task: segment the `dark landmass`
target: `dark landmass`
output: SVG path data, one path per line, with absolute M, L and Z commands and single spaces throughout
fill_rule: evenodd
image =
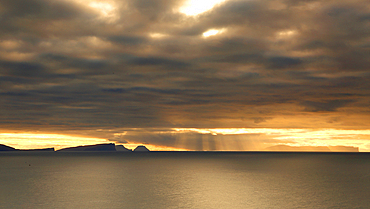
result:
M 359 152 L 359 148 L 358 147 L 340 146 L 299 146 L 299 147 L 284 145 L 275 145 L 277 146 L 273 146 L 265 148 L 265 151 L 282 152 Z
M 91 145 L 72 147 L 66 148 L 56 151 L 59 152 L 67 152 L 96 151 L 122 152 L 132 152 L 132 150 L 128 149 L 122 145 L 116 145 L 113 143 L 109 143 L 105 144 L 101 144 Z M 12 147 L 6 145 L 0 144 L 0 151 L 42 151 L 42 152 L 46 151 L 50 152 L 54 152 L 55 150 L 54 148 L 34 149 L 30 149 L 24 150 L 20 149 L 16 149 Z M 139 146 L 135 149 L 139 149 L 136 151 L 150 151 L 144 146 Z
M 16 149 L 12 147 L 5 145 L 0 144 L 0 151 L 50 151 L 54 152 L 55 151 L 54 148 L 50 148 L 38 149 L 29 149 L 25 150 L 21 149 Z
M 12 147 L 0 144 L 0 151 L 16 151 L 18 150 Z
M 45 152 L 43 151 L 49 152 L 53 152 L 56 150 L 53 148 L 46 148 L 42 149 L 32 149 L 22 150 L 24 149 L 20 150 L 16 150 L 19 151 L 35 151 L 39 152 L 40 151 Z
M 60 150 L 57 151 L 59 152 L 66 152 L 83 151 L 116 151 L 115 145 L 114 143 L 110 143 L 108 144 L 101 144 L 93 145 L 81 146 L 65 148 Z
M 359 147 L 343 146 L 302 146 L 298 147 L 285 145 L 277 145 L 269 147 L 262 151 L 255 151 L 258 152 L 359 152 Z M 116 145 L 113 143 L 109 143 L 105 144 L 101 144 L 81 146 L 65 148 L 57 151 L 58 152 L 74 152 L 95 151 L 124 152 L 149 152 L 149 149 L 142 145 L 137 147 L 133 150 L 128 149 L 122 145 Z M 55 152 L 54 148 L 34 149 L 25 150 L 17 149 L 6 145 L 0 144 L 0 151 L 28 151 Z M 184 152 L 224 152 L 222 151 L 181 151 Z M 162 151 L 156 151 L 159 152 L 164 152 Z M 171 152 L 170 150 L 166 152 Z M 177 152 L 179 151 L 174 151 Z
M 144 146 L 143 145 L 136 147 L 134 150 L 134 152 L 149 152 L 150 150 Z
M 132 152 L 132 150 L 130 149 L 128 149 L 122 145 L 116 145 L 115 147 L 117 152 Z

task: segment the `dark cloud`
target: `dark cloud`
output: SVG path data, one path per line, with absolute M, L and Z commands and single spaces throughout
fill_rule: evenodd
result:
M 45 73 L 45 69 L 42 65 L 37 63 L 23 62 L 7 62 L 5 61 L 1 62 L 0 60 L 0 68 L 1 70 L 3 75 L 18 77 L 41 77 L 46 74 Z
M 93 18 L 97 14 L 89 13 L 88 9 L 75 3 L 61 0 L 52 1 L 44 0 L 17 0 L 13 1 L 3 0 L 0 3 L 2 9 L 0 12 L 0 17 L 1 21 L 0 26 L 2 32 L 1 36 L 9 36 L 7 37 L 18 36 L 29 39 L 31 38 L 35 39 L 53 35 L 56 31 L 60 31 L 61 27 L 60 23 L 65 22 L 83 20 L 88 21 L 88 19 Z
M 73 68 L 80 69 L 88 71 L 92 71 L 96 72 L 99 71 L 99 74 L 102 73 L 104 74 L 104 69 L 107 69 L 109 66 L 109 62 L 105 60 L 95 59 L 87 59 L 72 57 L 62 55 L 54 54 L 43 54 L 40 56 L 41 62 L 51 63 L 55 65 L 59 65 L 56 67 L 67 68 Z
M 111 36 L 113 37 L 108 37 L 108 41 L 109 40 L 113 42 L 125 45 L 134 45 L 141 44 L 147 41 L 146 40 L 146 39 L 142 37 L 136 36 Z
M 353 102 L 355 102 L 352 100 L 332 100 L 328 101 L 319 102 L 309 101 L 305 101 L 300 104 L 307 108 L 304 110 L 313 112 L 322 111 L 335 111 L 339 108 L 344 107 Z
M 12 1 L 2 0 L 0 2 L 5 11 L 3 13 L 4 16 L 21 17 L 36 17 L 50 19 L 55 19 L 73 17 L 78 15 L 81 11 L 72 4 L 65 1 L 55 0 L 57 1 L 35 0 L 16 0 Z
M 144 65 L 142 66 L 149 65 L 165 65 L 177 68 L 185 67 L 185 66 L 189 65 L 189 64 L 185 62 L 168 59 L 163 58 L 159 57 L 142 57 L 138 58 L 135 58 L 129 61 L 130 64 L 135 65 Z
M 302 63 L 301 59 L 288 57 L 271 57 L 273 58 L 269 58 L 267 62 L 268 62 L 268 66 L 273 69 L 282 69 L 296 66 L 302 64 Z

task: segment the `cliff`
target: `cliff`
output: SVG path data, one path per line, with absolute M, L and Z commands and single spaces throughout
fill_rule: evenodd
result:
M 132 152 L 132 150 L 128 149 L 122 145 L 117 145 L 115 146 L 116 150 L 116 151 L 121 152 Z

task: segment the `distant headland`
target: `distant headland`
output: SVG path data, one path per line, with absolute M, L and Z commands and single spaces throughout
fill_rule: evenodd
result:
M 58 150 L 55 152 L 78 152 L 93 151 L 114 152 L 149 152 L 150 150 L 144 146 L 143 145 L 137 146 L 134 150 L 128 149 L 122 145 L 116 145 L 113 143 L 107 143 L 105 144 L 88 145 L 84 146 L 70 147 Z M 12 147 L 5 145 L 0 144 L 0 151 L 42 151 L 54 152 L 55 150 L 54 148 L 36 149 L 22 150 L 24 149 L 16 149 Z
M 50 148 L 36 149 L 16 149 L 12 147 L 6 145 L 0 144 L 0 151 L 49 151 L 54 152 L 55 150 L 54 148 Z

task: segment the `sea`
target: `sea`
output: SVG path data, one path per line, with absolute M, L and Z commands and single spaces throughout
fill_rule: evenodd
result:
M 215 209 L 249 209 L 280 208 L 284 209 L 297 208 L 312 208 L 316 209 L 335 208 L 341 209 L 348 208 L 370 208 L 370 153 L 280 153 L 258 152 L 146 152 L 140 153 L 104 152 L 0 152 L 0 208 L 49 208 L 91 208 L 168 209 L 174 208 Z

